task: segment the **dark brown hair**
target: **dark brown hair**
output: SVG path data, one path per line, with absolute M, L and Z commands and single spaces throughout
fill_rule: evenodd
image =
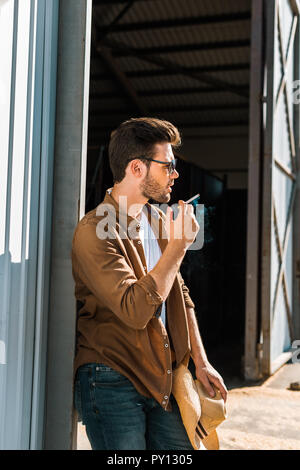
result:
M 181 144 L 181 139 L 179 131 L 174 125 L 167 121 L 154 118 L 145 117 L 143 118 L 132 118 L 122 123 L 116 130 L 112 132 L 109 147 L 109 158 L 110 166 L 113 176 L 114 184 L 122 181 L 125 176 L 125 171 L 127 166 L 130 161 L 141 156 L 145 156 L 153 158 L 154 154 L 154 146 L 158 143 L 170 143 L 173 147 L 177 147 Z M 144 160 L 149 169 L 151 162 Z

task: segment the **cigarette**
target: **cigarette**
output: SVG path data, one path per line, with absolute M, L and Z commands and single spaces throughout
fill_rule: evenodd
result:
M 189 203 L 196 199 L 196 198 L 200 197 L 200 194 L 199 193 L 197 194 L 191 198 L 186 201 L 185 202 L 185 203 Z

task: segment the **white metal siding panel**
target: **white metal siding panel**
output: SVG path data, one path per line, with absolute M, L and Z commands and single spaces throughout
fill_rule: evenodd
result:
M 0 315 L 0 339 L 5 347 L 5 357 L 0 358 L 0 449 L 29 449 L 32 438 L 32 411 L 36 412 L 32 402 L 33 372 L 38 367 L 34 362 L 34 348 L 39 339 L 40 331 L 36 328 L 42 319 L 46 320 L 47 304 L 41 312 L 36 309 L 36 299 L 47 295 L 48 284 L 41 285 L 42 271 L 37 269 L 38 263 L 42 263 L 44 270 L 48 264 L 45 255 L 49 258 L 49 250 L 43 253 L 43 259 L 39 259 L 39 248 L 46 247 L 45 240 L 46 234 L 41 223 L 43 219 L 51 217 L 51 170 L 43 180 L 43 158 L 47 163 L 48 171 L 52 161 L 51 142 L 53 135 L 49 126 L 43 129 L 44 121 L 48 112 L 53 128 L 55 113 L 46 107 L 50 100 L 43 93 L 43 89 L 50 80 L 55 84 L 55 63 L 51 63 L 54 69 L 45 73 L 44 66 L 45 23 L 56 19 L 49 14 L 45 22 L 46 15 L 45 0 L 9 0 L 4 3 L 0 2 L 1 41 L 10 58 L 10 77 L 7 70 L 0 69 L 1 84 L 10 98 L 9 108 L 6 102 L 4 129 L 9 142 L 1 148 L 1 164 L 5 171 L 2 175 L 3 185 L 0 186 L 0 199 L 5 201 L 5 209 L 1 206 L 0 255 L 0 289 L 3 299 Z M 43 213 L 44 208 L 40 203 L 46 198 L 48 202 L 47 213 Z M 47 0 L 48 13 L 57 1 Z M 55 88 L 52 87 L 51 100 L 55 102 Z M 38 414 L 43 419 L 44 411 L 41 407 Z M 2 74 L 6 74 L 2 82 Z M 7 124 L 9 116 L 9 128 Z
M 268 3 L 268 26 L 267 30 L 268 42 L 267 52 L 268 72 L 267 122 L 265 132 L 264 179 L 263 251 L 263 272 L 262 301 L 263 331 L 263 372 L 267 374 L 272 373 L 289 357 L 288 353 L 294 338 L 293 323 L 293 293 L 292 288 L 293 272 L 292 257 L 293 253 L 292 240 L 293 226 L 292 211 L 296 181 L 294 125 L 300 125 L 294 121 L 294 107 L 292 98 L 294 74 L 294 42 L 296 27 L 299 17 L 294 16 L 289 1 L 277 0 L 272 4 Z

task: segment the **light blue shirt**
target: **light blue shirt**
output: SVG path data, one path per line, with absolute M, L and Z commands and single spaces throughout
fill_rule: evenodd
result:
M 139 235 L 143 245 L 146 262 L 148 271 L 150 271 L 154 268 L 161 256 L 161 250 L 157 240 L 154 233 L 151 228 L 146 214 L 147 208 L 144 207 L 141 214 L 140 227 Z M 162 307 L 161 314 L 161 318 L 165 326 L 166 314 L 166 309 L 165 302 L 163 302 Z

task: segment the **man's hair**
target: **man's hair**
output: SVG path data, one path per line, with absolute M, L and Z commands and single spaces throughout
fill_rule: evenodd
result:
M 170 143 L 175 148 L 181 144 L 181 139 L 179 131 L 174 125 L 167 121 L 154 118 L 145 117 L 143 118 L 132 118 L 120 124 L 118 128 L 112 132 L 109 145 L 109 160 L 110 166 L 113 176 L 114 183 L 121 182 L 125 176 L 125 171 L 129 161 L 139 157 L 144 156 L 151 158 L 155 155 L 155 144 L 164 143 Z M 145 163 L 149 169 L 151 162 L 144 160 Z

